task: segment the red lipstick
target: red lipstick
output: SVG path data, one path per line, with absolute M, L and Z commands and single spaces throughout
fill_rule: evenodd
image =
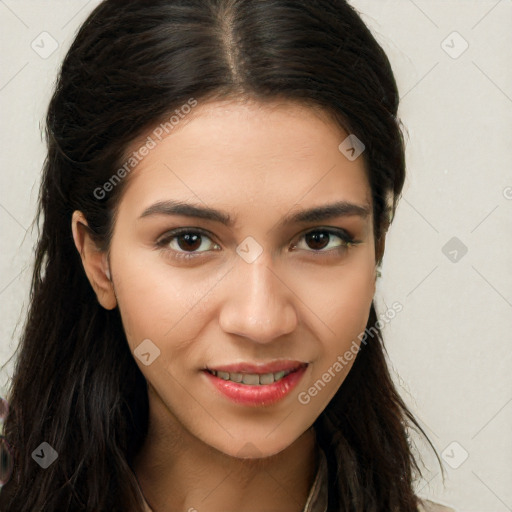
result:
M 238 404 L 250 406 L 263 406 L 275 404 L 289 394 L 296 386 L 306 371 L 308 364 L 299 361 L 285 360 L 280 360 L 262 364 L 245 363 L 215 365 L 202 371 L 210 383 L 227 398 Z

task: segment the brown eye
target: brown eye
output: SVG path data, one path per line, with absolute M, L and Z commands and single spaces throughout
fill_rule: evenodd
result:
M 349 247 L 358 243 L 351 237 L 342 230 L 322 229 L 316 229 L 303 234 L 300 240 L 304 239 L 305 243 L 302 247 L 301 244 L 294 244 L 293 248 L 305 249 L 311 252 L 328 253 L 331 251 L 346 251 Z
M 324 231 L 315 231 L 317 232 L 312 232 L 305 235 L 305 239 L 308 246 L 315 250 L 320 250 L 325 248 L 328 244 L 330 240 L 331 235 Z
M 212 241 L 209 235 L 201 230 L 188 228 L 184 228 L 167 233 L 157 242 L 157 246 L 169 253 L 175 258 L 179 259 L 183 259 L 199 257 L 203 253 L 213 250 L 218 250 L 220 247 Z M 198 250 L 202 248 L 206 250 Z
M 201 245 L 201 235 L 195 234 L 186 234 L 175 237 L 177 241 L 179 248 L 186 251 L 194 251 L 198 249 Z

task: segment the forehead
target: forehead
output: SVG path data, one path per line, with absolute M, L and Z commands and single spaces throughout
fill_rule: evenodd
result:
M 359 203 L 370 203 L 371 197 L 363 157 L 350 161 L 338 148 L 348 134 L 323 112 L 294 102 L 269 103 L 217 101 L 198 105 L 178 122 L 170 132 L 159 140 L 152 129 L 128 148 L 128 154 L 138 149 L 141 140 L 147 140 L 148 135 L 154 142 L 154 146 L 131 172 L 119 210 L 139 214 L 153 202 L 170 199 L 190 200 L 220 207 L 224 205 L 238 212 L 256 204 L 256 209 L 281 205 L 285 209 L 299 203 L 315 204 L 340 200 Z

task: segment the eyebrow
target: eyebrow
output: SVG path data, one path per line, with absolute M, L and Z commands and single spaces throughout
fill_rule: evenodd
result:
M 235 219 L 227 212 L 195 204 L 172 200 L 166 200 L 157 202 L 145 209 L 139 217 L 139 219 L 155 215 L 165 215 L 172 216 L 176 215 L 207 220 L 217 222 L 231 228 L 235 225 Z M 344 201 L 338 201 L 333 203 L 306 209 L 286 215 L 277 225 L 281 227 L 287 224 L 296 224 L 323 221 L 344 216 L 359 216 L 364 219 L 370 214 L 370 206 L 367 204 L 357 204 Z

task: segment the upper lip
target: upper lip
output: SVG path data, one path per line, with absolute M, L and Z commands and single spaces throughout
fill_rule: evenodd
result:
M 258 364 L 245 362 L 234 364 L 228 364 L 208 367 L 205 369 L 231 373 L 246 373 L 259 374 L 274 373 L 282 371 L 296 370 L 303 366 L 307 366 L 307 363 L 291 360 L 277 360 L 268 363 Z

